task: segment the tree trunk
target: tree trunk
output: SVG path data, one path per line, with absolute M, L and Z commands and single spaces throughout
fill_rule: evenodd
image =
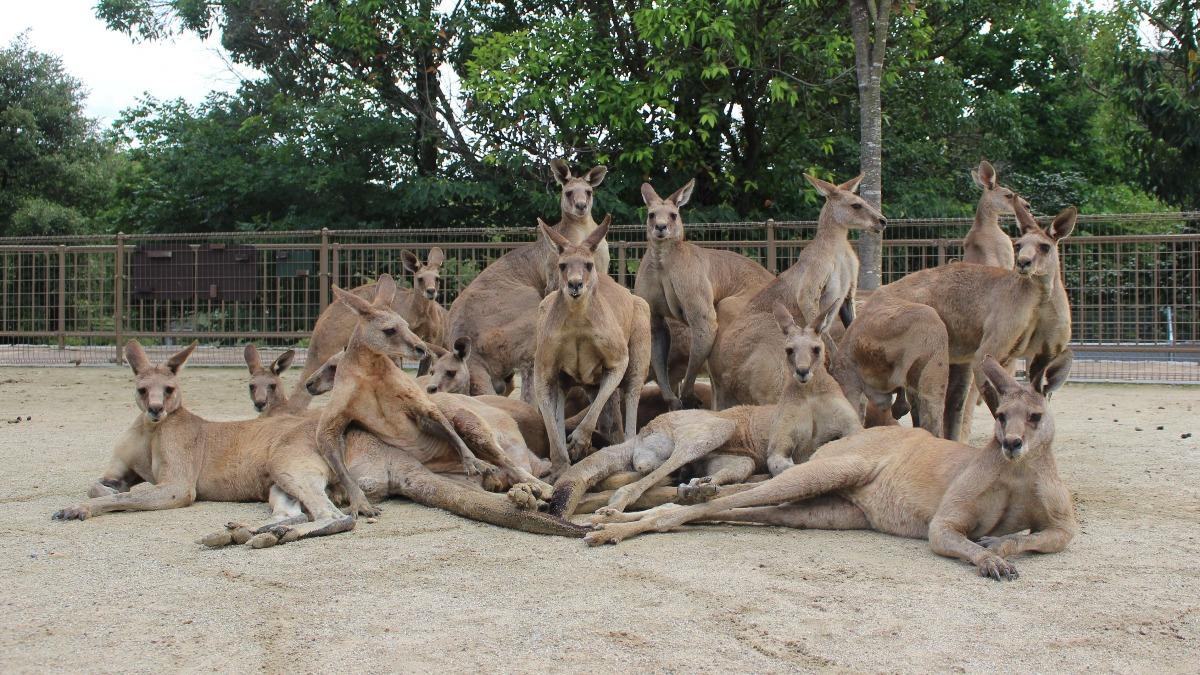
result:
M 855 56 L 860 113 L 860 168 L 864 176 L 858 192 L 865 200 L 882 210 L 881 160 L 882 138 L 881 86 L 890 7 L 890 0 L 851 0 L 850 7 L 853 40 L 855 45 Z M 881 284 L 882 258 L 882 234 L 862 230 L 859 237 L 858 252 L 860 259 L 859 289 L 872 290 Z

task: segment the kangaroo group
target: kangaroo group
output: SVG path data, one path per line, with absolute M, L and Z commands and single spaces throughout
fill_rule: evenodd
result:
M 537 223 L 537 239 L 493 260 L 446 309 L 438 302 L 441 268 L 449 261 L 440 247 L 401 256 L 412 286 L 404 289 L 388 273 L 359 288 L 341 289 L 315 322 L 300 380 L 289 390 L 281 379 L 297 355 L 289 349 L 266 365 L 254 343 L 244 348 L 253 418 L 230 422 L 208 421 L 186 409 L 181 374 L 196 342 L 155 364 L 136 340 L 124 345 L 140 413 L 116 443 L 106 470 L 87 490 L 88 500 L 54 513 L 55 520 L 83 520 L 109 512 L 180 508 L 199 500 L 267 502 L 270 514 L 258 522 L 226 522 L 199 538 L 202 545 L 264 547 L 344 532 L 381 515 L 380 500 L 397 496 L 479 521 L 532 533 L 581 538 L 593 546 L 697 522 L 752 523 L 812 529 L 868 529 L 928 540 L 934 553 L 968 562 L 985 578 L 1017 579 L 1012 556 L 1062 551 L 1078 529 L 1070 495 L 1059 477 L 1053 453 L 1054 421 L 1046 400 L 1067 380 L 1072 362 L 1070 312 L 1057 245 L 1073 231 L 1077 211 L 1069 206 L 1043 225 L 986 160 L 970 171 L 982 193 L 974 225 L 964 240 L 964 259 L 913 273 L 858 299 L 858 259 L 849 233 L 885 230 L 885 215 L 856 193 L 861 176 L 842 183 L 804 176 L 824 201 L 815 233 L 791 267 L 776 276 L 750 257 L 689 242 L 683 216 L 696 182 L 662 192 L 645 182 L 646 248 L 631 292 L 609 276 L 609 217 L 595 221 L 591 207 L 608 171 L 603 165 L 578 174 L 557 158 L 549 172 L 561 189 L 559 221 Z M 965 445 L 976 399 L 987 405 L 996 423 L 985 447 Z M 1020 230 L 1013 239 L 1002 227 L 1000 214 L 1013 215 Z M 1023 359 L 1027 382 L 1015 377 Z

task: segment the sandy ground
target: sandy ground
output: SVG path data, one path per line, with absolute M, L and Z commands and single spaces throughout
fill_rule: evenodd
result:
M 1016 559 L 1022 577 L 1011 584 L 980 579 L 966 564 L 932 555 L 925 542 L 866 532 L 815 532 L 748 526 L 707 526 L 631 540 L 617 547 L 589 549 L 581 542 L 501 530 L 407 503 L 389 502 L 381 519 L 351 533 L 263 550 L 203 550 L 194 540 L 229 520 L 265 517 L 265 505 L 204 503 L 176 511 L 106 515 L 83 522 L 51 522 L 52 511 L 77 502 L 105 465 L 111 443 L 136 415 L 128 370 L 112 369 L 0 369 L 0 419 L 33 418 L 0 426 L 0 532 L 0 672 L 213 670 L 256 671 L 398 670 L 779 671 L 1197 671 L 1200 656 L 1200 389 L 1156 386 L 1070 385 L 1055 398 L 1060 469 L 1075 493 L 1084 530 L 1065 553 Z M 182 377 L 190 409 L 215 419 L 244 418 L 250 409 L 241 370 L 191 369 Z M 991 429 L 980 407 L 975 441 Z

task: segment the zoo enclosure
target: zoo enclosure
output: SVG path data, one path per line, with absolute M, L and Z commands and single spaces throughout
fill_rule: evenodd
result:
M 331 284 L 352 288 L 388 271 L 407 286 L 411 280 L 399 263 L 403 249 L 424 256 L 434 245 L 446 253 L 439 299 L 445 307 L 486 265 L 508 251 L 536 239 L 536 228 L 427 229 L 88 236 L 14 240 L 0 238 L 0 365 L 70 365 L 119 363 L 119 345 L 131 337 L 162 348 L 199 338 L 203 344 L 192 363 L 241 365 L 240 349 L 230 349 L 250 339 L 269 348 L 303 345 L 320 311 L 331 301 Z M 1073 345 L 1077 354 L 1073 380 L 1200 382 L 1200 212 L 1081 216 L 1072 236 L 1060 242 L 1060 253 L 1073 316 Z M 883 282 L 961 257 L 961 238 L 972 224 L 969 218 L 890 220 L 883 248 Z M 737 250 L 779 273 L 792 264 L 815 230 L 815 221 L 687 224 L 688 239 L 702 245 Z M 610 229 L 611 276 L 631 288 L 646 244 L 643 225 L 623 225 Z

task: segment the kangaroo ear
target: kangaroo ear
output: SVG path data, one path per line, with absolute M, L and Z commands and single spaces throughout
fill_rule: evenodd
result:
M 863 179 L 864 175 L 860 173 L 858 176 L 845 182 L 838 186 L 838 188 L 852 193 L 857 193 L 859 185 Z
M 347 306 L 360 315 L 366 315 L 370 313 L 372 309 L 371 303 L 360 297 L 341 288 L 334 283 L 331 287 L 337 299 L 341 301 Z
M 462 336 L 455 340 L 453 344 L 454 351 L 456 358 L 462 361 L 466 361 L 470 355 L 472 348 L 472 339 L 467 336 Z
M 294 349 L 289 349 L 279 356 L 272 364 L 271 371 L 276 375 L 280 375 L 290 367 L 294 360 L 296 353 Z
M 790 329 L 796 326 L 794 318 L 789 310 L 781 302 L 775 302 L 772 309 L 775 319 L 782 332 L 786 335 Z
M 1037 232 L 1041 232 L 1042 228 L 1037 222 L 1024 199 L 1017 195 L 1015 202 L 1014 212 L 1019 228 L 1022 233 Z
M 385 273 L 380 276 L 376 283 L 376 291 L 373 304 L 376 306 L 390 307 L 392 305 L 397 289 L 395 281 L 391 275 Z
M 819 334 L 823 334 L 829 329 L 838 313 L 845 299 L 836 300 L 818 312 L 816 317 L 809 325 L 810 329 Z
M 419 260 L 415 254 L 410 251 L 406 250 L 401 252 L 401 263 L 403 268 L 410 273 L 416 273 L 416 272 L 420 266 Z
M 979 166 L 971 172 L 972 177 L 977 185 L 986 190 L 996 189 L 997 185 L 997 175 L 993 166 L 987 160 L 981 160 Z
M 139 375 L 140 373 L 153 367 L 143 348 L 137 340 L 130 340 L 126 345 L 124 350 L 125 358 L 135 375 Z
M 1070 235 L 1076 223 L 1078 213 L 1076 207 L 1070 206 L 1061 211 L 1054 219 L 1047 233 L 1055 240 L 1060 240 Z
M 1003 368 L 993 356 L 989 355 L 984 358 L 981 364 L 981 368 L 988 382 L 1002 395 L 1007 395 L 1016 392 L 1020 387 L 1019 382 Z
M 650 205 L 662 201 L 661 199 L 653 188 L 649 182 L 642 184 L 640 189 L 643 200 L 646 205 Z
M 690 199 L 695 186 L 695 179 L 694 178 L 666 199 L 672 202 L 678 207 L 687 204 Z
M 596 229 L 585 238 L 582 244 L 587 247 L 590 251 L 594 253 L 604 239 L 611 225 L 612 218 L 611 214 L 606 214 L 605 218 Z
M 434 247 L 428 252 L 426 262 L 427 266 L 434 267 L 440 267 L 445 261 L 445 256 L 443 250 L 439 247 Z
M 171 356 L 167 361 L 165 365 L 173 374 L 177 374 L 191 355 L 198 345 L 198 341 L 193 341 L 190 345 Z
M 434 357 L 439 359 L 443 357 L 449 353 L 449 350 L 445 349 L 445 348 L 435 344 L 427 343 L 425 348 L 434 355 Z
M 244 349 L 244 359 L 248 367 L 250 373 L 254 374 L 262 370 L 262 366 L 259 353 L 256 347 L 253 343 L 248 343 Z
M 804 177 L 822 196 L 827 197 L 838 188 L 833 184 L 805 173 Z
M 561 158 L 556 158 L 550 162 L 550 168 L 553 176 L 557 183 L 561 185 L 566 183 L 572 177 L 570 169 L 566 161 Z
M 607 173 L 607 167 L 603 165 L 598 165 L 589 170 L 584 177 L 593 188 L 598 187 L 603 181 Z
M 570 241 L 564 236 L 556 231 L 550 226 L 545 223 L 542 219 L 538 218 L 538 224 L 542 232 L 555 246 L 559 255 L 563 253 L 570 244 Z

